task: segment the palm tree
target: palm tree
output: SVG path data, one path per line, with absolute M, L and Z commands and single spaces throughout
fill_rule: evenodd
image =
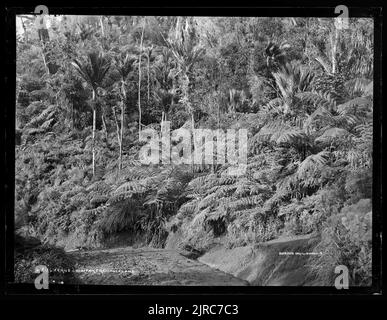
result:
M 160 87 L 154 91 L 154 96 L 155 100 L 159 103 L 162 109 L 162 121 L 166 121 L 167 119 L 167 115 L 171 109 L 174 103 L 175 95 L 175 93 L 173 89 L 165 90 L 164 88 Z
M 163 46 L 159 55 L 158 55 L 153 67 L 155 75 L 156 84 L 154 90 L 154 97 L 157 102 L 161 104 L 162 110 L 162 121 L 166 121 L 169 111 L 173 105 L 176 98 L 177 98 L 176 89 L 174 85 L 174 72 L 176 68 L 176 64 L 174 60 L 170 49 Z
M 143 40 L 146 21 L 144 17 L 140 43 L 140 50 L 138 58 L 138 72 L 139 76 L 138 81 L 138 104 L 139 120 L 139 124 L 138 122 L 139 128 L 139 134 L 140 136 L 141 128 L 141 85 L 142 75 L 141 68 L 141 64 L 143 49 Z
M 292 82 L 293 88 L 298 82 L 298 88 L 292 96 L 297 100 L 293 107 L 306 104 L 313 105 L 313 112 L 308 114 L 305 109 L 299 108 L 299 112 L 292 117 L 267 115 L 268 121 L 256 135 L 253 139 L 274 145 L 278 147 L 291 147 L 298 152 L 297 160 L 292 162 L 288 167 L 293 168 L 291 173 L 285 181 L 288 186 L 292 184 L 292 191 L 296 183 L 307 188 L 318 186 L 321 182 L 321 174 L 329 163 L 335 162 L 343 164 L 347 170 L 355 170 L 359 167 L 372 167 L 372 135 L 373 129 L 372 122 L 373 118 L 372 109 L 373 81 L 364 79 L 353 79 L 347 83 L 349 99 L 344 103 L 337 105 L 334 100 L 324 99 L 318 92 L 310 91 L 299 91 L 302 81 Z M 264 112 L 276 110 L 269 107 Z M 305 89 L 310 90 L 309 85 Z
M 261 129 L 257 136 L 264 140 L 268 139 L 276 144 L 281 144 L 292 145 L 300 154 L 301 161 L 306 157 L 308 153 L 314 150 L 315 133 L 310 131 L 308 124 L 308 118 L 313 111 L 320 106 L 326 106 L 329 110 L 336 104 L 329 96 L 325 96 L 313 90 L 312 86 L 314 75 L 307 69 L 302 68 L 296 64 L 289 63 L 273 74 L 278 92 L 278 96 L 262 108 L 261 112 L 265 115 L 268 120 L 266 125 Z
M 89 52 L 85 61 L 73 59 L 72 64 L 78 72 L 81 77 L 91 86 L 92 92 L 92 101 L 93 119 L 92 142 L 92 159 L 93 177 L 95 174 L 95 142 L 96 120 L 96 100 L 97 88 L 101 86 L 104 79 L 110 67 L 110 63 L 108 59 L 102 53 L 94 52 Z
M 134 55 L 127 53 L 121 53 L 114 57 L 115 66 L 120 75 L 121 79 L 121 95 L 122 99 L 121 104 L 121 125 L 119 137 L 118 142 L 119 140 L 119 149 L 120 147 L 119 156 L 119 170 L 123 169 L 122 168 L 122 152 L 124 121 L 125 105 L 127 100 L 126 87 L 126 80 L 129 74 L 133 71 L 134 67 L 134 62 L 136 61 L 136 57 Z
M 283 109 L 285 114 L 286 113 L 292 112 L 296 111 L 296 107 L 298 106 L 301 99 L 301 94 L 307 92 L 311 92 L 311 86 L 314 76 L 310 71 L 299 66 L 295 64 L 288 63 L 282 67 L 277 72 L 273 72 L 273 76 L 275 80 L 276 85 L 279 91 L 278 94 L 278 98 L 274 99 L 276 103 L 279 102 Z
M 154 57 L 152 57 L 153 47 L 154 46 L 150 46 L 150 47 L 145 48 L 144 53 L 147 59 L 147 100 L 149 104 L 150 96 L 150 70 L 151 72 L 150 64 L 154 59 Z
M 364 76 L 368 78 L 372 78 L 373 62 L 373 33 L 369 32 L 369 30 L 373 30 L 368 21 L 362 21 L 359 28 L 349 29 L 351 30 L 349 34 L 343 33 L 336 24 L 331 22 L 327 25 L 322 25 L 321 27 L 329 31 L 329 41 L 327 46 L 326 43 L 326 37 L 319 41 L 312 41 L 313 44 L 318 53 L 314 58 L 321 66 L 326 74 L 335 75 L 344 71 L 348 73 L 358 73 L 358 76 Z
M 176 34 L 175 38 L 168 41 L 169 46 L 177 66 L 177 71 L 176 76 L 178 76 L 180 81 L 181 90 L 183 94 L 181 101 L 187 110 L 191 115 L 191 123 L 194 141 L 195 141 L 194 128 L 194 109 L 190 100 L 190 91 L 189 89 L 192 82 L 193 75 L 192 72 L 193 67 L 203 56 L 206 49 L 196 46 L 196 33 L 195 28 L 191 26 L 188 19 L 186 19 L 184 28 L 180 23 L 178 18 L 176 29 Z
M 168 91 L 168 90 L 172 89 L 174 84 L 172 71 L 176 68 L 176 64 L 174 60 L 170 48 L 163 47 L 155 62 L 154 67 L 156 78 L 157 85 L 161 88 Z
M 338 61 L 340 58 L 341 52 L 338 50 L 340 46 L 339 45 L 339 38 L 340 34 L 338 29 L 334 26 L 331 34 L 329 37 L 329 41 L 327 47 L 325 44 L 325 40 L 318 42 L 314 40 L 314 47 L 317 49 L 318 53 L 315 59 L 318 63 L 323 69 L 325 73 L 332 75 L 336 74 L 338 70 L 337 71 Z
M 228 103 L 228 112 L 231 113 L 235 113 L 241 105 L 243 102 L 244 97 L 243 95 L 243 91 L 241 90 L 231 89 L 229 90 Z

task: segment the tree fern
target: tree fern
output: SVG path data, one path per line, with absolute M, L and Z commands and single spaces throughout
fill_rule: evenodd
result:
M 329 152 L 324 150 L 325 151 L 322 151 L 317 154 L 313 154 L 307 157 L 299 166 L 297 170 L 296 175 L 299 180 L 303 180 L 306 181 L 311 177 L 309 176 L 313 176 L 313 172 L 321 170 L 325 166 L 329 159 Z
M 299 100 L 300 105 L 301 104 L 308 104 L 314 106 L 314 108 L 323 107 L 327 108 L 329 110 L 334 110 L 336 107 L 336 100 L 328 93 L 324 93 L 317 91 L 308 91 L 306 92 L 300 92 L 296 94 L 296 96 Z
M 373 94 L 373 81 L 370 80 L 366 78 L 356 78 L 349 80 L 344 84 L 346 89 L 350 96 L 354 97 L 355 96 L 369 96 Z
M 345 103 L 338 106 L 337 107 L 338 112 L 342 115 L 357 114 L 364 114 L 372 110 L 372 100 L 367 97 L 358 97 L 346 102 Z
M 54 118 L 57 111 L 57 107 L 54 105 L 50 105 L 42 112 L 37 116 L 32 118 L 26 125 L 26 128 L 34 128 L 39 127 L 43 129 L 47 129 L 55 118 Z
M 334 128 L 330 128 L 324 131 L 324 133 L 317 138 L 316 139 L 315 141 L 318 142 L 326 142 L 330 143 L 340 141 L 340 139 L 344 139 L 350 135 L 351 135 L 348 131 L 342 128 L 338 128 L 336 127 Z
M 268 140 L 277 144 L 288 144 L 295 143 L 297 140 L 300 143 L 306 139 L 306 136 L 303 130 L 298 129 L 300 128 L 293 127 L 284 122 L 285 121 L 279 120 L 281 121 L 274 121 L 264 126 L 256 135 L 258 140 L 264 140 L 262 141 Z

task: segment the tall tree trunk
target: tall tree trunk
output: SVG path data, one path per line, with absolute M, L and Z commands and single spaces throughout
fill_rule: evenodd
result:
M 92 139 L 92 162 L 93 178 L 95 175 L 95 170 L 96 166 L 95 161 L 95 141 L 96 123 L 96 107 L 95 103 L 96 97 L 96 93 L 94 89 L 93 90 L 92 94 L 93 108 L 93 120 Z
M 117 138 L 119 146 L 120 153 L 119 154 L 119 159 L 118 170 L 117 172 L 119 173 L 121 169 L 122 165 L 122 143 L 120 129 L 118 121 L 116 111 L 114 106 L 113 109 L 112 107 L 115 122 L 116 126 L 116 130 Z
M 75 116 L 74 111 L 75 113 L 74 107 L 74 103 L 71 103 L 71 110 L 72 126 L 72 131 L 74 131 L 75 127 Z
M 221 106 L 222 102 L 221 96 L 222 94 L 221 88 L 223 87 L 217 87 L 217 93 L 219 89 L 218 100 L 218 129 L 220 129 L 220 117 L 221 111 L 220 109 L 222 105 Z M 222 84 L 223 83 L 222 70 L 223 72 L 221 62 L 218 62 L 219 72 L 219 76 L 220 82 L 218 83 Z
M 138 90 L 138 103 L 139 121 L 139 135 L 141 131 L 141 62 L 142 52 L 143 38 L 145 26 L 145 20 L 144 20 L 141 38 L 140 44 L 139 63 L 139 71 Z
M 337 71 L 337 50 L 339 35 L 339 30 L 335 25 L 334 28 L 334 33 L 332 37 L 332 48 L 331 52 L 332 56 L 332 74 L 335 74 Z
M 100 15 L 99 20 L 101 31 L 102 36 L 105 36 L 105 32 L 104 28 L 103 17 L 101 16 Z
M 181 17 L 177 17 L 176 25 L 175 30 L 175 40 L 177 40 L 180 38 L 181 26 L 180 28 L 181 24 Z
M 41 51 L 43 63 L 45 67 L 47 74 L 50 75 L 50 71 L 46 58 L 44 44 L 41 50 L 43 51 Z
M 217 123 L 218 130 L 220 127 L 220 104 L 218 101 L 218 108 L 217 112 L 218 118 L 218 125 Z
M 188 103 L 188 110 L 187 110 L 191 115 L 191 119 L 192 135 L 194 150 L 195 148 L 195 131 L 194 114 L 194 110 L 190 102 L 190 95 L 189 86 L 190 80 L 187 74 L 185 72 L 184 76 L 185 76 L 184 82 L 185 80 L 184 90 L 184 94 L 186 99 L 186 103 Z M 192 172 L 194 172 L 194 152 L 191 153 L 192 165 Z
M 122 84 L 123 98 L 121 109 L 121 123 L 120 138 L 120 142 L 119 161 L 119 170 L 123 169 L 122 168 L 122 153 L 123 139 L 124 121 L 124 116 L 126 99 L 126 95 L 125 84 L 124 80 L 122 80 Z
M 49 74 L 55 74 L 59 67 L 55 63 L 51 61 L 50 54 L 47 50 L 46 45 L 46 43 L 50 41 L 49 33 L 46 24 L 45 18 L 43 16 L 41 17 L 37 17 L 36 23 L 38 34 L 38 36 L 42 46 L 42 51 L 43 61 Z
M 194 159 L 195 145 L 195 137 L 194 118 L 194 114 L 192 109 L 191 111 L 191 119 L 192 133 L 193 141 L 194 151 L 192 152 L 191 153 L 191 157 L 192 165 L 191 167 L 193 173 L 194 171 Z M 199 148 L 201 144 L 202 143 L 198 143 Z
M 21 18 L 20 17 L 24 33 L 25 42 L 27 43 L 28 41 L 28 36 L 25 24 L 24 25 L 24 21 L 22 17 Z
M 149 104 L 150 96 L 150 52 L 147 57 L 148 58 L 147 73 L 147 82 L 148 80 L 147 87 L 147 100 Z
M 107 127 L 106 123 L 105 116 L 106 115 L 102 114 L 101 118 L 104 130 L 106 142 L 106 145 L 108 145 L 108 136 Z

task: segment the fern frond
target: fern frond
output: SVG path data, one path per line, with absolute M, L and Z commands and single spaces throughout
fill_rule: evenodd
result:
M 373 94 L 373 81 L 370 80 L 365 78 L 356 78 L 348 81 L 344 84 L 346 89 L 349 93 L 352 96 L 356 96 L 354 95 L 359 94 L 364 97 L 364 96 L 368 96 Z
M 182 205 L 178 211 L 177 215 L 180 217 L 181 216 L 185 216 L 193 214 L 198 208 L 199 200 L 195 199 L 193 200 L 188 202 Z
M 329 152 L 324 150 L 325 151 L 322 151 L 317 154 L 313 154 L 304 159 L 304 160 L 300 165 L 297 170 L 296 175 L 299 180 L 300 180 L 304 179 L 309 177 L 307 176 L 312 173 L 316 170 L 321 169 L 327 163 L 329 156 Z
M 255 196 L 250 196 L 242 198 L 232 201 L 227 201 L 227 203 L 225 203 L 225 207 L 231 209 L 231 210 L 235 210 L 253 206 L 260 205 L 263 203 L 262 198 L 260 195 L 253 195 Z
M 93 209 L 85 210 L 85 213 L 87 213 L 95 216 L 98 215 L 102 214 L 110 205 L 108 204 L 104 205 L 103 205 Z
M 340 141 L 340 139 L 342 139 L 346 137 L 351 134 L 346 130 L 341 128 L 334 127 L 336 128 L 330 128 L 324 131 L 324 132 L 322 135 L 315 139 L 316 142 L 327 142 Z
M 198 210 L 203 210 L 203 209 L 208 207 L 212 204 L 215 204 L 216 199 L 219 198 L 217 194 L 215 193 L 213 193 L 208 195 L 201 200 L 198 205 Z
M 277 144 L 281 144 L 284 143 L 288 144 L 297 142 L 299 143 L 305 140 L 306 137 L 304 131 L 298 128 L 290 126 L 282 121 L 273 121 L 262 128 L 258 133 L 258 137 L 262 137 L 263 140 L 267 140 L 271 141 Z
M 318 91 L 310 91 L 308 92 L 301 92 L 296 94 L 296 97 L 301 100 L 300 101 L 301 104 L 308 104 L 313 105 L 317 107 L 324 107 L 330 110 L 333 110 L 336 106 L 336 100 L 329 94 L 331 93 L 325 93 Z
M 359 113 L 363 111 L 367 112 L 372 111 L 372 105 L 373 107 L 372 101 L 370 98 L 366 97 L 358 97 L 346 102 L 345 103 L 338 106 L 337 107 L 338 112 L 342 115 L 347 115 L 352 114 Z
M 121 194 L 127 194 L 129 195 L 135 193 L 142 193 L 146 191 L 147 189 L 145 184 L 141 181 L 130 181 L 123 184 L 115 190 L 114 194 L 116 195 Z

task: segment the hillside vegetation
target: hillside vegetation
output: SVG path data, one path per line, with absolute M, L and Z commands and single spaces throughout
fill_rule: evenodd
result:
M 45 27 L 36 31 L 33 17 L 21 16 L 24 30 L 17 38 L 17 62 L 15 216 L 18 235 L 37 237 L 44 243 L 67 249 L 107 247 L 120 239 L 121 243 L 191 251 L 201 255 L 220 243 L 230 249 L 262 243 L 283 236 L 315 235 L 319 240 L 314 250 L 324 254 L 309 259 L 309 270 L 326 285 L 333 285 L 335 266 L 343 264 L 350 268 L 351 284 L 368 286 L 371 281 L 371 225 L 373 117 L 373 22 L 369 19 L 350 19 L 349 29 L 339 29 L 332 19 L 302 18 L 243 18 L 48 16 Z M 184 127 L 192 133 L 193 128 L 248 130 L 247 170 L 241 175 L 229 175 L 228 164 L 179 165 L 162 163 L 146 165 L 140 162 L 139 153 L 146 142 L 139 139 L 139 131 L 151 128 L 158 130 L 168 120 L 173 130 Z

